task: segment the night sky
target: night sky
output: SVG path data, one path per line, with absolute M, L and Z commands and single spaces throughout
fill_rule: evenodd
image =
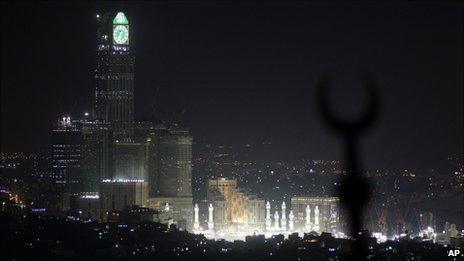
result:
M 345 4 L 341 3 L 321 4 L 283 3 L 173 3 L 119 4 L 112 6 L 105 4 L 24 3 L 20 4 L 1 4 L 1 151 L 33 151 L 49 148 L 52 124 L 64 113 L 77 117 L 92 108 L 96 39 L 96 13 L 111 7 L 126 12 L 129 17 L 132 47 L 136 53 L 135 103 L 137 119 L 179 120 L 189 126 L 196 142 L 193 153 L 200 152 L 206 143 L 231 145 L 237 153 L 248 143 L 254 146 L 269 140 L 273 145 L 257 150 L 256 158 L 266 160 L 335 159 L 340 157 L 341 145 L 336 135 L 326 129 L 317 111 L 314 95 L 318 78 L 326 72 L 333 73 L 337 81 L 332 93 L 333 104 L 341 115 L 354 116 L 363 109 L 364 96 L 354 76 L 359 72 L 368 71 L 376 75 L 381 84 L 382 116 L 362 142 L 364 164 L 368 169 L 428 168 L 449 156 L 463 156 L 463 5 L 455 3 L 395 4 Z

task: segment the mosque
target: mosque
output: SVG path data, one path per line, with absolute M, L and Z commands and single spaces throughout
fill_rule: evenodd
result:
M 208 180 L 207 200 L 194 205 L 193 226 L 193 233 L 202 234 L 209 238 L 232 240 L 243 239 L 248 235 L 263 234 L 267 237 L 277 234 L 287 235 L 294 233 L 304 234 L 312 231 L 318 233 L 329 232 L 340 236 L 339 213 L 339 199 L 335 197 L 293 197 L 288 203 L 284 201 L 280 204 L 272 206 L 270 202 L 258 198 L 243 191 L 238 188 L 236 179 L 220 178 Z M 286 206 L 290 202 L 290 208 Z

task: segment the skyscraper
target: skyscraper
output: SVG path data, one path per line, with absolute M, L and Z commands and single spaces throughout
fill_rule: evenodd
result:
M 95 91 L 94 118 L 107 122 L 111 125 L 113 134 L 112 157 L 113 167 L 112 172 L 112 178 L 133 179 L 144 179 L 146 171 L 146 152 L 145 143 L 134 142 L 134 72 L 135 58 L 133 50 L 131 50 L 131 44 L 129 20 L 123 12 L 109 12 L 101 14 L 97 14 L 97 60 L 95 72 Z
M 167 197 L 192 197 L 191 181 L 192 161 L 192 138 L 187 130 L 176 129 L 170 129 L 168 133 L 161 134 L 158 138 L 158 158 L 157 165 L 158 171 L 154 173 L 154 188 L 156 196 Z
M 114 138 L 117 140 L 130 140 L 133 132 L 134 108 L 134 73 L 135 57 L 130 47 L 131 40 L 130 38 L 129 21 L 123 11 L 116 14 L 112 13 L 98 14 L 97 17 L 98 24 L 97 31 L 97 61 L 95 71 L 95 89 L 94 112 L 94 118 L 108 122 L 112 124 Z
M 153 146 L 155 153 L 150 153 L 150 156 L 155 158 L 149 162 L 150 165 L 148 175 L 150 190 L 150 196 L 148 205 L 152 208 L 160 210 L 167 204 L 171 206 L 173 218 L 178 227 L 185 229 L 192 229 L 193 208 L 191 182 L 192 158 L 192 138 L 187 130 L 180 129 L 176 126 L 165 128 L 160 126 L 155 129 L 155 134 L 152 138 Z
M 112 131 L 109 124 L 97 121 L 87 121 L 83 120 L 81 124 L 82 139 L 81 154 L 82 154 L 81 158 L 82 184 L 81 189 L 86 192 L 97 192 L 99 189 L 99 185 L 102 179 L 108 179 L 111 175 L 113 165 L 111 161 L 112 145 L 111 147 L 112 135 Z
M 145 148 L 146 176 L 142 177 L 149 180 L 150 188 L 150 197 L 192 197 L 191 180 L 192 156 L 192 138 L 187 130 L 180 128 L 176 125 L 168 126 L 162 123 L 144 122 L 134 122 L 134 142 L 141 144 Z
M 110 148 L 111 136 L 111 131 L 108 124 L 97 122 L 82 120 L 75 120 L 71 121 L 70 117 L 63 117 L 63 120 L 58 122 L 53 130 L 52 135 L 53 142 L 52 147 L 52 167 L 57 183 L 64 187 L 66 192 L 76 193 L 81 192 L 96 192 L 99 188 L 99 184 L 101 180 L 109 177 L 111 169 L 110 158 L 111 152 Z
M 52 168 L 54 177 L 57 185 L 61 188 L 63 192 L 79 192 L 79 181 L 81 178 L 81 148 L 83 142 L 81 128 L 71 121 L 71 117 L 63 117 L 62 121 L 59 121 L 52 131 Z
M 118 185 L 118 181 L 143 183 L 150 196 L 149 205 L 155 209 L 161 209 L 167 204 L 171 206 L 174 220 L 180 228 L 189 228 L 193 213 L 191 179 L 192 161 L 192 138 L 187 130 L 182 129 L 175 125 L 170 126 L 152 122 L 134 122 L 134 53 L 131 47 L 132 39 L 130 38 L 129 21 L 123 12 L 109 12 L 96 15 L 97 23 L 97 61 L 95 71 L 95 89 L 93 119 L 71 122 L 66 117 L 61 126 L 54 131 L 54 163 L 55 173 L 62 178 L 64 184 L 79 184 L 79 189 L 75 192 L 81 192 L 82 201 L 99 199 L 108 201 L 111 197 L 104 196 L 110 183 Z M 122 204 L 142 204 L 143 201 L 119 201 Z M 104 178 L 107 182 L 100 183 Z
M 113 145 L 113 165 L 114 167 L 113 178 L 118 179 L 135 179 L 144 180 L 146 179 L 147 147 L 145 143 L 138 143 L 130 141 L 131 142 L 115 142 Z

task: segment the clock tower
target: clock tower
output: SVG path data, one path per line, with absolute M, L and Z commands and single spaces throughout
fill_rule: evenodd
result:
M 132 141 L 134 114 L 134 73 L 135 57 L 131 47 L 131 39 L 129 21 L 124 12 L 110 12 L 112 13 L 96 14 L 97 26 L 97 57 L 95 73 L 94 119 L 109 122 L 112 126 L 114 139 L 118 141 Z
M 113 22 L 113 45 L 116 46 L 128 46 L 129 44 L 129 24 L 127 19 L 123 12 L 119 12 L 114 18 L 112 24 Z

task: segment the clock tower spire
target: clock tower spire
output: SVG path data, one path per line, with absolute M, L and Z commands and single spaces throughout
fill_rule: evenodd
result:
M 128 46 L 129 44 L 129 23 L 124 13 L 122 12 L 118 12 L 114 18 L 112 22 L 113 24 L 113 29 L 112 33 L 113 39 L 113 45 L 116 50 L 119 45 L 121 47 Z
M 129 20 L 124 12 L 97 14 L 97 59 L 95 71 L 95 85 L 94 118 L 111 123 L 113 130 L 113 136 L 115 140 L 122 141 L 128 141 L 132 140 L 134 115 L 134 73 L 135 57 L 133 52 L 130 48 L 130 39 Z

